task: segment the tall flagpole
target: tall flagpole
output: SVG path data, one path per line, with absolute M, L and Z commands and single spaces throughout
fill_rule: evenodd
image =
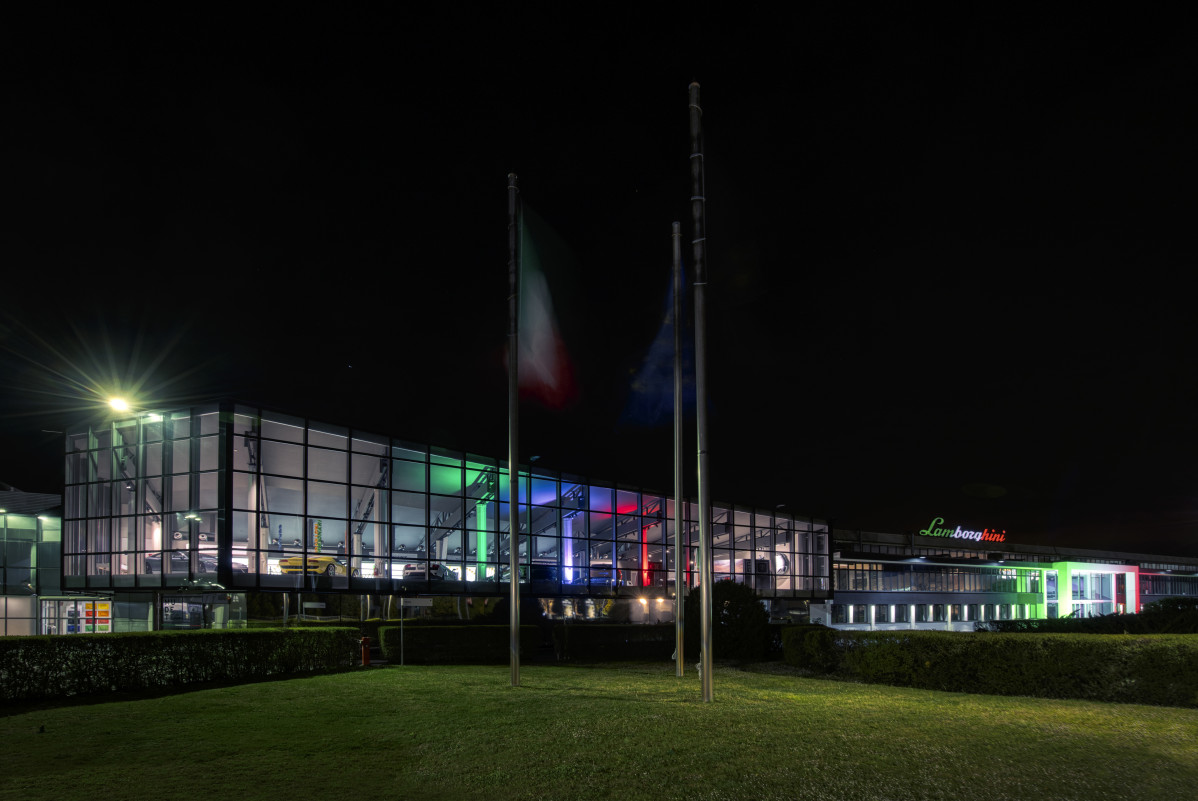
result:
M 518 241 L 519 236 L 517 175 L 508 173 L 509 235 L 509 295 L 508 370 L 509 437 L 508 442 L 509 499 L 510 633 L 509 645 L 510 653 L 511 687 L 520 685 L 519 642 L 519 602 L 518 557 L 519 535 L 518 450 L 518 419 L 519 397 L 518 381 L 519 327 L 519 264 Z
M 683 516 L 683 401 L 682 338 L 681 235 L 679 222 L 672 222 L 673 333 L 674 359 L 674 440 L 675 444 L 674 465 L 674 563 L 676 639 L 676 675 L 683 678 L 685 671 L 684 644 L 684 610 L 687 585 L 686 577 L 687 555 L 684 539 Z
M 699 533 L 701 654 L 700 665 L 702 696 L 704 702 L 712 702 L 711 604 L 712 599 L 711 508 L 710 504 L 707 441 L 705 298 L 707 275 L 704 260 L 704 217 L 705 201 L 699 84 L 693 81 L 689 87 L 689 114 L 690 118 L 692 191 L 694 299 L 696 363 L 697 429 Z

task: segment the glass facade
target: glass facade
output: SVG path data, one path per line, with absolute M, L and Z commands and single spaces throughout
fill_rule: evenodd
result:
M 1058 615 L 1071 614 L 1076 617 L 1086 617 L 1133 612 L 1138 612 L 1143 601 L 1139 597 L 1139 568 L 1134 565 L 1105 565 L 1088 562 L 1054 562 L 1050 574 L 1052 592 L 1046 593 L 1046 601 L 1057 601 Z
M 992 567 L 916 564 L 895 564 L 860 562 L 838 562 L 835 566 L 834 576 L 836 590 L 849 590 L 932 592 L 1039 592 L 1041 571 L 1030 567 Z
M 0 635 L 28 635 L 38 633 L 37 595 L 58 593 L 60 584 L 60 550 L 61 524 L 58 516 L 9 513 L 0 509 L 0 580 L 4 584 L 0 596 Z
M 1198 596 L 1198 575 L 1191 573 L 1185 575 L 1163 574 L 1149 574 L 1141 573 L 1138 578 L 1141 584 L 1141 596 L 1144 603 L 1169 597 L 1193 597 Z
M 33 588 L 40 587 L 43 592 L 56 592 L 60 584 L 60 556 L 61 523 L 58 516 L 14 514 L 0 510 L 0 578 L 3 581 L 3 595 L 20 595 L 32 592 Z
M 511 525 L 507 463 L 230 403 L 139 416 L 67 432 L 63 583 L 69 588 L 311 590 L 359 593 L 501 594 L 510 577 Z M 521 580 L 534 595 L 630 595 L 660 597 L 674 590 L 674 537 L 683 537 L 687 556 L 681 572 L 689 586 L 698 586 L 697 508 L 685 501 L 683 531 L 675 532 L 675 500 L 663 495 L 535 469 L 519 473 L 519 531 L 515 539 Z M 716 504 L 712 509 L 713 571 L 716 579 L 748 583 L 764 598 L 827 598 L 831 591 L 829 529 L 820 521 L 746 507 Z

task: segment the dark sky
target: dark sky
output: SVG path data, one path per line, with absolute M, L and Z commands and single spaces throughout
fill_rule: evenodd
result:
M 112 384 L 154 406 L 223 395 L 491 456 L 505 453 L 506 173 L 518 172 L 523 196 L 572 249 L 568 292 L 558 287 L 562 327 L 579 372 L 580 398 L 562 411 L 525 404 L 521 452 L 552 468 L 664 490 L 671 488 L 671 424 L 635 425 L 625 419 L 631 381 L 659 324 L 670 263 L 670 222 L 690 231 L 687 84 L 702 84 L 707 190 L 712 491 L 716 498 L 834 519 L 841 529 L 919 530 L 939 515 L 951 524 L 1007 529 L 1009 541 L 1198 555 L 1193 289 L 1198 72 L 1193 15 L 931 9 L 772 9 L 772 4 L 643 8 L 459 4 L 451 11 L 322 11 L 253 18 L 204 10 L 161 17 L 69 12 L 0 26 L 5 105 L 2 360 L 2 480 L 30 491 L 58 491 L 61 430 Z

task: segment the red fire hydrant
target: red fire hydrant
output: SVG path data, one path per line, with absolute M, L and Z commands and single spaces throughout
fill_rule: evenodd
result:
M 370 637 L 361 637 L 361 652 L 362 666 L 370 666 Z

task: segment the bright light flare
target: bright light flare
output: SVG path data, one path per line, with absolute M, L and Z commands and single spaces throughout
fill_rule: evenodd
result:
M 178 406 L 191 399 L 196 384 L 188 385 L 213 362 L 184 357 L 180 350 L 193 321 L 175 321 L 169 330 L 153 330 L 147 320 L 122 320 L 118 330 L 110 330 L 102 318 L 86 324 L 70 320 L 47 337 L 18 323 L 0 344 L 0 349 L 29 368 L 5 375 L 5 393 L 19 399 L 10 414 L 15 417 L 50 417 L 42 428 L 62 428 L 61 418 L 75 420 L 85 413 L 90 417 L 139 414 L 148 409 Z M 177 388 L 168 395 L 168 388 Z

